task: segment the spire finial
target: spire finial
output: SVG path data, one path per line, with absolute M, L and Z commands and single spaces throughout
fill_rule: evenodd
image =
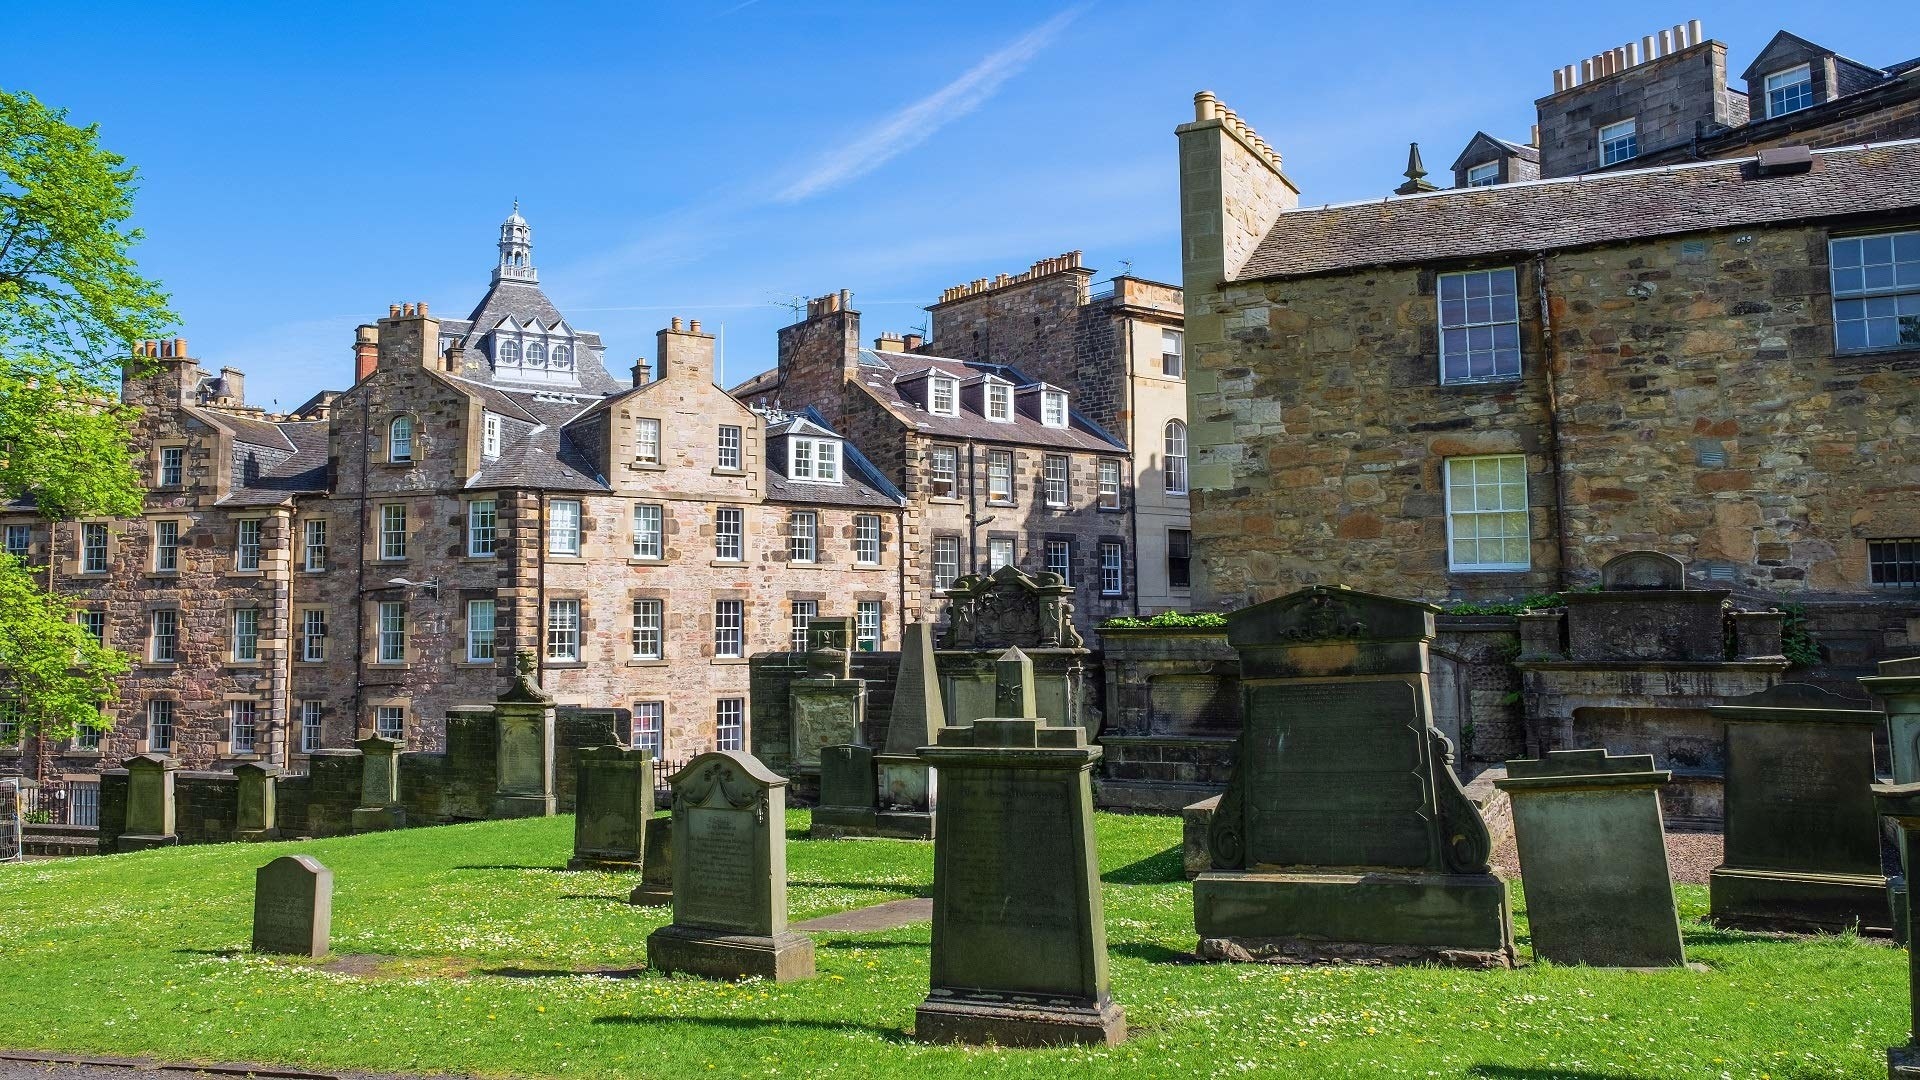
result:
M 1424 179 L 1427 174 L 1422 162 L 1417 142 L 1411 142 L 1407 168 L 1403 174 L 1406 178 L 1406 183 L 1395 189 L 1394 195 L 1409 195 L 1439 190 L 1436 186 Z

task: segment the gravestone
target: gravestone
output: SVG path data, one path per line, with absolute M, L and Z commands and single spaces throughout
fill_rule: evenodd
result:
M 19 781 L 16 777 L 0 778 L 0 862 L 16 861 L 23 859 L 22 826 L 22 816 Z
M 1649 968 L 1685 965 L 1682 940 L 1664 840 L 1659 787 L 1671 780 L 1671 771 L 1654 770 L 1652 755 L 1613 756 L 1603 749 L 1551 751 L 1544 759 L 1508 761 L 1506 778 L 1493 782 L 1510 796 L 1534 955 L 1555 963 L 1610 967 Z
M 640 871 L 644 864 L 647 823 L 654 818 L 654 762 L 647 750 L 613 746 L 600 746 L 576 750 L 576 790 L 574 852 L 567 868 L 574 870 L 586 869 Z
M 556 712 L 554 698 L 536 683 L 536 662 L 532 650 L 522 650 L 515 652 L 516 677 L 509 690 L 493 703 L 496 726 L 496 788 L 489 815 L 495 819 L 549 816 L 556 814 L 555 755 Z
M 1195 920 L 1203 959 L 1354 960 L 1505 968 L 1513 963 L 1513 936 L 1505 884 L 1489 872 L 1490 840 L 1486 826 L 1449 766 L 1450 747 L 1431 722 L 1428 677 L 1436 607 L 1324 585 L 1228 614 L 1228 641 L 1240 655 L 1243 724 L 1234 773 L 1208 828 L 1212 867 L 1194 881 Z
M 933 810 L 937 802 L 937 776 L 919 756 L 919 748 L 936 742 L 945 714 L 933 643 L 933 628 L 922 621 L 904 626 L 901 659 L 884 746 L 875 757 L 878 805 L 875 817 L 877 835 L 930 839 L 934 829 Z
M 1881 661 L 1876 675 L 1859 679 L 1860 684 L 1884 704 L 1893 781 L 1897 784 L 1920 783 L 1920 657 Z M 1902 872 L 1889 882 L 1889 897 L 1896 939 L 1905 944 L 1911 865 L 1904 832 L 1896 834 Z
M 1091 703 L 1089 666 L 1093 655 L 1073 626 L 1073 590 L 1059 575 L 1047 571 L 1031 577 L 1016 567 L 1007 566 L 987 576 L 963 576 L 947 594 L 950 603 L 946 630 L 938 646 L 945 725 L 964 726 L 979 718 L 1011 715 L 995 703 L 994 663 L 1007 648 L 1019 648 L 1033 660 L 1037 710 L 1022 714 L 1043 717 L 1053 723 L 1082 726 L 1091 741 L 1099 731 L 1100 716 Z
M 309 855 L 280 856 L 257 870 L 253 918 L 252 951 L 316 957 L 325 955 L 329 949 L 333 873 Z
M 1600 569 L 1601 587 L 1605 590 L 1676 590 L 1685 588 L 1685 571 L 1683 562 L 1670 554 L 1648 550 L 1637 550 L 1623 553 L 1608 560 Z
M 825 746 L 820 752 L 821 798 L 811 817 L 810 836 L 815 839 L 877 835 L 876 826 L 877 787 L 873 751 L 864 745 Z
M 808 627 L 807 677 L 789 682 L 789 712 L 792 738 L 791 761 L 796 770 L 815 771 L 821 766 L 821 748 L 859 742 L 866 705 L 865 681 L 850 677 L 852 622 L 850 618 L 814 619 Z
M 115 842 L 117 851 L 128 852 L 176 845 L 178 841 L 175 824 L 175 776 L 179 768 L 178 763 L 163 755 L 141 754 L 128 759 L 122 764 L 128 773 L 125 829 Z
M 1884 718 L 1878 711 L 1850 708 L 1848 701 L 1810 684 L 1787 683 L 1709 709 L 1726 724 L 1725 856 L 1710 877 L 1710 916 L 1717 924 L 1750 929 L 1838 932 L 1854 926 L 1891 931 L 1891 910 L 1880 858 L 1880 833 L 1870 787 L 1874 781 L 1873 740 Z
M 1888 1052 L 1888 1073 L 1890 1080 L 1915 1080 L 1920 1077 L 1920 951 L 1908 949 L 1909 1037 L 1904 1045 L 1890 1048 Z M 1894 820 L 1903 848 L 1910 850 L 1920 841 L 1920 783 L 1901 783 L 1888 785 L 1874 785 L 1871 790 L 1877 813 Z M 1903 936 L 1910 942 L 1914 940 L 1910 906 L 1902 915 L 1908 920 Z
M 398 754 L 401 744 L 397 741 L 375 735 L 355 743 L 361 754 L 361 805 L 351 811 L 351 829 L 357 833 L 405 827 L 405 812 L 398 799 Z
M 629 903 L 636 906 L 659 906 L 671 904 L 673 898 L 672 819 L 666 815 L 654 815 L 646 821 L 644 831 L 644 851 L 641 880 L 630 893 Z
M 1126 1037 L 1125 1013 L 1109 994 L 1102 904 L 1092 814 L 1091 771 L 1102 756 L 1078 727 L 1052 727 L 1030 718 L 983 718 L 968 727 L 942 729 L 938 742 L 921 752 L 943 777 L 935 845 L 934 900 L 930 993 L 915 1012 L 915 1036 L 924 1041 L 1030 1046 L 1069 1044 L 1116 1045 Z
M 813 941 L 804 934 L 788 930 L 786 904 L 785 779 L 771 772 L 750 755 L 734 751 L 714 751 L 699 755 L 672 778 L 673 921 L 648 937 L 648 965 L 663 972 L 686 972 L 710 978 L 733 979 L 758 976 L 778 983 L 808 978 L 815 974 Z
M 270 840 L 278 837 L 277 818 L 277 781 L 281 771 L 278 766 L 265 766 L 255 762 L 244 762 L 233 768 L 237 783 L 235 835 L 237 839 L 248 842 Z
M 1036 715 L 1035 692 L 1033 667 L 1030 658 L 1017 647 L 1010 647 L 997 658 L 995 663 L 994 706 L 998 715 L 1005 717 L 1027 717 Z

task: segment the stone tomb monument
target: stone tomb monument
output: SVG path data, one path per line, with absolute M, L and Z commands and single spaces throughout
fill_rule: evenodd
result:
M 496 789 L 491 805 L 491 818 L 554 816 L 556 812 L 555 767 L 555 700 L 535 682 L 536 661 L 532 650 L 519 650 L 515 653 L 516 677 L 508 691 L 495 701 L 493 708 L 497 732 Z
M 1920 841 L 1920 782 L 1887 785 L 1875 785 L 1870 789 L 1877 813 L 1893 819 L 1904 848 L 1909 850 Z M 1888 1050 L 1888 1073 L 1890 1080 L 1920 1080 L 1920 952 L 1909 949 L 1909 1040 L 1903 1045 Z M 1910 907 L 1904 914 L 1908 921 L 1904 935 L 1909 942 L 1914 941 Z
M 351 811 L 351 829 L 356 833 L 402 828 L 405 824 L 405 811 L 398 799 L 398 753 L 402 743 L 375 735 L 354 743 L 361 752 L 361 805 Z
M 932 768 L 918 756 L 920 747 L 935 743 L 946 716 L 934 647 L 933 627 L 920 621 L 903 627 L 902 654 L 884 746 L 875 757 L 878 792 L 875 832 L 879 835 L 930 839 L 934 834 L 934 809 L 937 802 L 937 778 Z
M 116 840 L 117 851 L 126 852 L 177 845 L 178 841 L 175 823 L 175 776 L 179 768 L 178 763 L 163 755 L 141 754 L 128 759 L 122 765 L 129 773 L 125 830 Z
M 811 978 L 815 972 L 813 943 L 807 935 L 787 930 L 784 820 L 786 779 L 770 772 L 754 757 L 734 750 L 701 753 L 672 778 L 673 921 L 648 937 L 648 965 L 664 972 L 686 972 L 710 978 L 733 979 L 756 976 L 779 982 Z
M 329 951 L 333 873 L 309 855 L 279 857 L 257 870 L 253 917 L 252 951 L 318 957 Z
M 1671 772 L 1654 769 L 1651 755 L 1613 756 L 1602 749 L 1551 751 L 1544 759 L 1507 761 L 1507 777 L 1494 783 L 1510 796 L 1535 957 L 1561 964 L 1639 968 L 1682 966 L 1686 962 L 1665 846 L 1659 787 L 1671 779 Z
M 631 890 L 628 903 L 637 906 L 661 906 L 671 904 L 673 898 L 672 821 L 670 816 L 657 814 L 647 819 L 644 829 L 644 850 L 640 883 Z
M 876 773 L 872 748 L 859 744 L 824 747 L 820 748 L 820 800 L 812 814 L 810 836 L 815 839 L 878 835 Z
M 1846 700 L 1810 684 L 1783 684 L 1711 709 L 1726 725 L 1727 772 L 1724 862 L 1710 876 L 1710 916 L 1717 924 L 1751 929 L 1838 932 L 1852 926 L 1891 931 L 1891 910 L 1880 857 L 1880 832 L 1870 788 L 1875 779 L 1872 740 L 1884 717 L 1877 711 L 1849 708 Z
M 22 828 L 22 818 L 19 779 L 10 777 L 0 779 L 0 863 L 23 859 Z
M 792 737 L 791 762 L 795 770 L 819 770 L 822 747 L 858 743 L 866 706 L 865 681 L 852 678 L 850 645 L 853 633 L 852 618 L 816 618 L 808 625 L 807 677 L 789 682 L 789 711 Z
M 1084 728 L 1090 741 L 1098 734 L 1100 717 L 1092 702 L 1090 665 L 1093 655 L 1073 626 L 1073 589 L 1057 574 L 1045 572 L 1030 577 L 1015 566 L 1006 566 L 987 576 L 964 575 L 945 593 L 949 601 L 948 626 L 938 646 L 945 724 L 963 726 L 978 718 L 1012 715 L 994 706 L 995 661 L 1006 648 L 1019 647 L 1032 659 L 1039 712 L 1021 715 L 1043 716 L 1056 725 L 1070 724 Z
M 1506 968 L 1514 962 L 1513 937 L 1505 883 L 1489 872 L 1489 832 L 1449 766 L 1450 747 L 1430 720 L 1428 673 L 1436 607 L 1336 587 L 1318 586 L 1228 614 L 1228 639 L 1241 658 L 1243 726 L 1234 773 L 1208 829 L 1212 868 L 1194 881 L 1195 920 L 1203 959 L 1355 960 Z
M 1920 656 L 1879 662 L 1876 675 L 1859 679 L 1859 683 L 1885 705 L 1893 780 L 1897 784 L 1920 783 Z M 1900 853 L 1901 873 L 1888 883 L 1896 938 L 1904 943 L 1906 939 L 1909 868 L 1910 864 L 1904 831 L 1896 834 Z
M 968 727 L 947 728 L 921 753 L 941 773 L 943 792 L 937 811 L 930 993 L 916 1011 L 915 1034 L 921 1040 L 1025 1047 L 1075 1043 L 1116 1045 L 1126 1037 L 1124 1013 L 1109 995 L 1103 915 L 1092 812 L 1091 771 L 1102 755 L 1078 727 L 1052 727 L 1030 718 L 981 718 Z
M 654 762 L 645 749 L 630 749 L 616 745 L 582 748 L 576 751 L 576 789 L 574 851 L 567 868 L 630 871 L 643 869 L 647 828 L 654 815 Z

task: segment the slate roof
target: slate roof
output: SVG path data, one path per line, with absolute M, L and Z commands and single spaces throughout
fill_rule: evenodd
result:
M 442 335 L 460 336 L 462 346 L 479 354 L 483 338 L 504 319 L 510 317 L 523 324 L 538 320 L 543 326 L 551 327 L 565 320 L 562 314 L 536 283 L 503 279 L 492 284 L 466 320 L 441 320 L 440 327 Z M 627 384 L 613 378 L 604 367 L 604 347 L 598 333 L 574 330 L 576 345 L 574 362 L 579 391 L 595 394 L 613 393 Z M 491 371 L 491 363 L 482 356 L 481 370 Z
M 1491 135 L 1483 131 L 1477 131 L 1460 154 L 1448 168 L 1451 171 L 1457 171 L 1474 155 L 1476 147 L 1486 143 L 1496 150 L 1528 161 L 1537 163 L 1539 159 L 1538 147 L 1515 142 Z
M 773 463 L 773 459 L 790 460 L 785 454 L 768 453 L 766 471 L 767 496 L 768 501 L 860 507 L 898 508 L 905 505 L 904 496 L 857 447 L 829 426 L 818 411 L 810 407 L 801 413 L 789 415 L 783 420 L 769 422 L 764 432 L 769 443 L 798 434 L 841 439 L 842 483 L 828 484 L 789 480 Z
M 326 492 L 329 486 L 329 425 L 327 421 L 276 422 L 208 410 L 199 415 L 234 431 L 232 458 L 232 484 L 227 497 L 218 504 L 224 506 L 275 505 L 296 494 Z
M 1052 428 L 1015 408 L 1012 422 L 993 421 L 968 407 L 962 394 L 957 417 L 935 415 L 902 393 L 901 386 L 930 370 L 946 373 L 963 382 L 991 375 L 1011 381 L 1017 389 L 1037 383 L 1009 365 L 953 359 L 920 354 L 862 349 L 859 353 L 858 383 L 893 413 L 924 436 L 1098 452 L 1124 450 L 1124 444 L 1074 408 L 1069 398 L 1069 427 Z
M 597 401 L 594 395 L 578 395 L 575 401 L 554 400 L 556 395 L 548 392 L 509 392 L 494 388 L 519 413 L 534 418 L 532 423 L 518 421 L 513 414 L 499 410 L 504 417 L 499 457 L 487 462 L 468 480 L 467 488 L 531 487 L 562 491 L 604 492 L 612 489 L 587 453 L 576 444 L 564 426 Z M 468 389 L 474 384 L 462 381 Z
M 1522 254 L 1714 229 L 1920 208 L 1920 138 L 1880 144 L 1813 151 L 1817 165 L 1810 173 L 1758 176 L 1751 158 L 1593 174 L 1291 210 L 1280 214 L 1236 280 L 1277 278 L 1491 255 Z

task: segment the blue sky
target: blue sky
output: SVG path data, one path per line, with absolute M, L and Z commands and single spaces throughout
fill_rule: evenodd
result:
M 1099 271 L 1178 279 L 1174 126 L 1190 117 L 1193 92 L 1212 88 L 1275 145 L 1309 203 L 1379 196 L 1397 185 L 1410 139 L 1439 174 L 1476 129 L 1524 139 L 1555 67 L 1692 17 L 1729 46 L 1736 75 L 1776 29 L 1787 29 L 1877 66 L 1920 54 L 1920 6 L 1890 0 L 1843 4 L 1420 4 L 1142 3 L 799 4 L 790 0 L 688 0 L 675 4 L 77 4 L 13 0 L 3 84 L 69 109 L 141 168 L 142 265 L 170 288 L 196 357 L 247 371 L 249 400 L 283 409 L 350 381 L 352 328 L 398 302 L 427 300 L 438 314 L 463 317 L 486 287 L 499 223 L 516 196 L 532 226 L 542 284 L 577 326 L 602 332 L 615 373 L 654 349 L 653 333 L 676 313 L 724 328 L 726 382 L 769 367 L 790 299 L 851 288 L 867 335 L 916 327 L 941 288 L 1078 247 Z

